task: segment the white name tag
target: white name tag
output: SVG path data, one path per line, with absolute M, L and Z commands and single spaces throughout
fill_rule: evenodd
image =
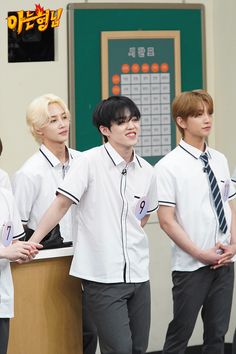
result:
M 147 198 L 145 197 L 143 197 L 139 199 L 135 209 L 135 215 L 138 220 L 140 220 L 146 215 L 148 208 Z
M 3 225 L 2 234 L 2 243 L 5 247 L 9 246 L 12 242 L 13 238 L 13 223 L 10 221 Z
M 225 203 L 228 200 L 230 191 L 230 181 L 229 179 L 225 181 L 222 192 L 222 198 Z

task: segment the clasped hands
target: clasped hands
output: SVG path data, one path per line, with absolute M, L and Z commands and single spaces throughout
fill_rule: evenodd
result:
M 41 248 L 42 250 L 43 246 L 42 245 L 37 243 L 26 241 L 13 241 L 12 244 L 7 247 L 6 246 L 4 250 L 5 258 L 6 258 L 11 261 L 15 261 L 15 262 L 20 264 L 29 262 L 29 261 L 33 260 L 38 253 Z
M 232 261 L 233 256 L 236 254 L 236 245 L 228 244 L 230 245 L 225 245 L 221 243 L 217 243 L 215 247 L 216 248 L 216 252 L 219 257 L 217 261 L 216 262 L 212 264 L 211 268 L 214 269 L 224 266 L 228 265 L 233 262 Z

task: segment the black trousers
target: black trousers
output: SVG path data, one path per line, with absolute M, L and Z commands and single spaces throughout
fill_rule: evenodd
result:
M 235 329 L 233 341 L 232 346 L 232 354 L 236 354 L 236 329 Z
M 100 347 L 102 354 L 145 354 L 148 344 L 150 324 L 150 286 L 149 281 L 141 283 L 118 283 L 108 284 L 100 283 L 84 280 L 82 281 L 84 292 L 88 306 L 97 329 Z
M 86 298 L 83 291 L 82 292 L 82 316 L 83 322 L 82 320 L 83 328 L 83 354 L 94 354 L 96 353 L 97 343 L 97 330 L 93 320 L 92 315 L 89 310 Z
M 200 310 L 203 322 L 204 333 L 203 336 L 203 346 L 202 353 L 207 354 L 224 354 L 224 337 L 228 329 L 231 311 L 234 280 L 234 264 L 229 265 L 214 270 L 207 266 L 191 272 L 183 272 L 175 271 L 172 273 L 173 287 L 172 291 L 173 297 L 173 310 L 174 314 L 173 319 L 169 325 L 163 350 L 163 354 L 184 354 L 189 340 L 191 336 Z
M 7 349 L 9 336 L 9 325 L 10 321 L 9 318 L 0 318 L 0 354 L 5 354 L 7 353 Z

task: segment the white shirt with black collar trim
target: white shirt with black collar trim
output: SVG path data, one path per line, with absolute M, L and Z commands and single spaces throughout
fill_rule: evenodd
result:
M 50 205 L 55 196 L 56 190 L 58 186 L 62 181 L 69 170 L 75 159 L 81 155 L 81 152 L 72 149 L 68 149 L 69 155 L 68 163 L 63 165 L 53 153 L 43 145 L 41 145 L 39 151 L 29 158 L 18 171 L 14 174 L 12 182 L 13 191 L 23 224 L 34 230 L 37 226 L 42 216 Z M 73 239 L 75 219 L 71 220 L 75 211 L 73 207 L 71 208 L 61 220 L 60 225 L 61 234 L 65 241 L 73 241 Z
M 3 187 L 11 191 L 12 189 L 10 179 L 6 171 L 5 171 L 1 169 L 0 170 L 0 187 Z
M 2 236 L 4 224 L 11 222 L 13 229 L 13 240 L 21 239 L 24 235 L 24 231 L 17 208 L 13 197 L 12 192 L 4 188 L 0 188 L 0 204 L 1 208 L 0 217 L 0 247 L 4 247 L 2 243 Z M 12 318 L 14 314 L 14 297 L 13 284 L 10 266 L 10 262 L 5 259 L 0 259 L 0 318 Z
M 236 197 L 236 195 L 234 187 L 230 180 L 230 175 L 227 160 L 223 154 L 206 146 L 206 151 L 209 158 L 209 163 L 216 177 L 222 196 L 223 204 L 228 227 L 226 234 L 222 234 L 219 228 L 218 221 L 212 197 L 207 175 L 204 171 L 203 163 L 200 159 L 201 151 L 182 140 L 178 146 L 159 161 L 155 166 L 158 189 L 159 204 L 176 208 L 176 216 L 178 221 L 193 242 L 199 247 L 203 249 L 214 247 L 215 243 L 219 241 L 225 244 L 229 243 L 230 237 L 231 211 L 228 201 Z M 183 271 L 193 271 L 205 265 L 192 257 L 173 243 L 172 256 L 172 270 Z
M 148 214 L 158 208 L 156 184 L 153 166 L 140 157 L 136 155 L 128 165 L 110 144 L 106 144 L 89 150 L 83 153 L 81 157 L 77 159 L 57 191 L 70 199 L 78 205 L 78 241 L 75 248 L 70 274 L 85 279 L 103 283 L 132 282 L 143 282 L 149 280 L 149 262 L 148 239 L 135 213 L 135 208 L 140 198 L 147 197 Z

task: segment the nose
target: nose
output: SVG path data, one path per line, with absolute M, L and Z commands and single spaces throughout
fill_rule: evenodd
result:
M 205 113 L 204 118 L 205 123 L 206 122 L 210 122 L 211 120 L 211 115 L 207 113 Z
M 65 119 L 60 118 L 58 121 L 59 125 L 59 127 L 64 127 L 65 125 Z

